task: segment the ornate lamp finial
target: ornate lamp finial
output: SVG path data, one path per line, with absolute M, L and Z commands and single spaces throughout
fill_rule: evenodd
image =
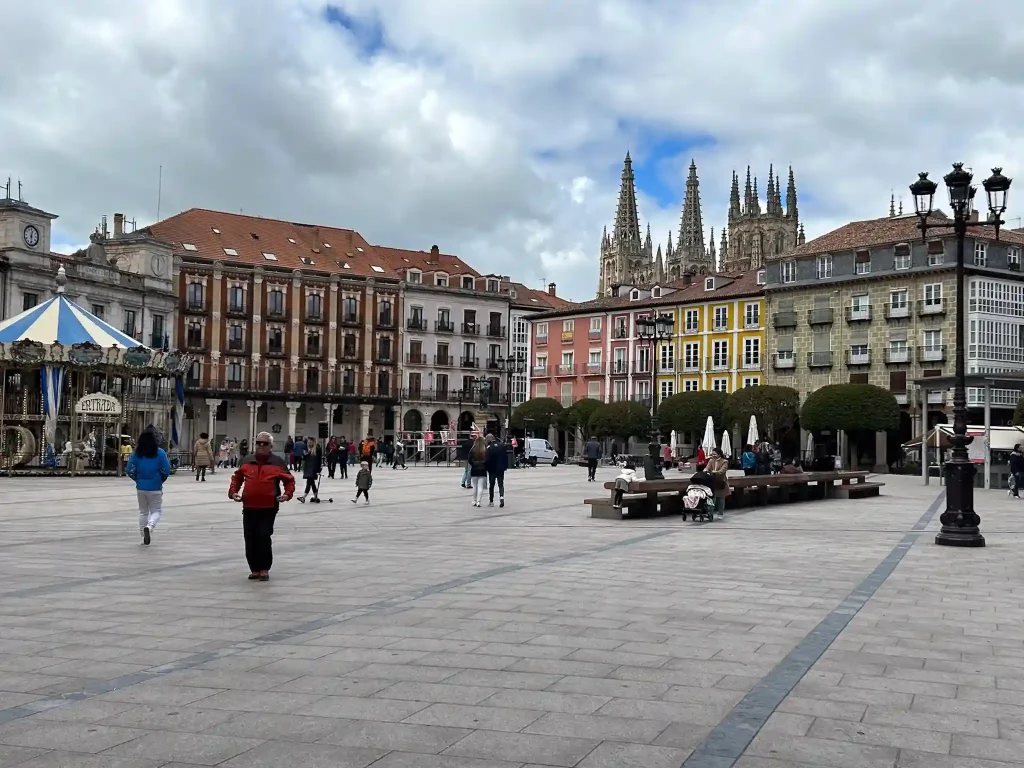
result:
M 57 270 L 56 279 L 57 287 L 56 292 L 62 295 L 65 291 L 65 285 L 67 281 L 66 272 L 65 268 L 62 263 Z

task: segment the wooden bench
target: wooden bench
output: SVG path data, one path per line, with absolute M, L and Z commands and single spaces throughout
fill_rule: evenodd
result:
M 879 495 L 882 483 L 867 483 L 867 471 L 833 471 L 792 474 L 757 475 L 728 478 L 732 492 L 726 500 L 726 509 L 734 509 L 750 506 L 765 506 L 771 503 L 779 503 L 836 498 L 852 499 Z M 613 507 L 615 483 L 611 481 L 604 484 L 604 488 L 610 491 L 609 497 L 585 499 L 584 503 L 591 506 L 591 516 L 600 519 L 617 519 L 676 514 L 682 513 L 682 498 L 689 485 L 689 479 L 635 480 L 629 484 L 620 509 Z

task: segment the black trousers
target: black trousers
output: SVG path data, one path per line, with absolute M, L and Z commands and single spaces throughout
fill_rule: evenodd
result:
M 347 454 L 343 454 L 339 460 L 340 478 L 348 478 L 348 468 L 349 458 Z
M 361 495 L 369 502 L 368 489 L 358 489 L 356 495 L 355 500 L 358 500 Z
M 269 571 L 272 566 L 273 559 L 272 550 L 272 539 L 277 509 L 243 509 L 243 528 L 246 558 L 251 572 Z
M 596 476 L 596 472 L 598 465 L 598 459 L 593 459 L 587 458 L 588 475 L 588 479 L 593 480 Z
M 196 479 L 197 481 L 201 479 L 205 481 L 206 469 L 208 468 L 205 466 L 195 467 L 196 475 Z
M 499 490 L 499 498 L 504 499 L 504 472 L 500 473 L 488 473 L 489 489 L 489 501 L 494 502 L 494 493 L 496 482 Z
M 311 492 L 313 492 L 315 498 L 317 495 L 316 482 L 316 478 L 307 478 L 304 493 L 303 491 L 303 496 L 307 495 Z

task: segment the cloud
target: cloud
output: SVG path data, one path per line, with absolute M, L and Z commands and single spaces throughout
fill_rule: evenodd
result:
M 485 271 L 507 272 L 532 285 L 554 280 L 562 293 L 581 300 L 594 295 L 601 228 L 613 220 L 623 153 L 628 146 L 637 160 L 641 213 L 659 243 L 677 229 L 687 164 L 695 158 L 701 179 L 705 239 L 724 224 L 731 170 L 753 165 L 763 191 L 768 165 L 794 166 L 808 237 L 851 219 L 885 215 L 891 189 L 910 203 L 905 188 L 919 170 L 931 169 L 936 177 L 958 159 L 984 173 L 997 163 L 1013 176 L 1024 160 L 1024 142 L 1016 130 L 1024 114 L 1024 51 L 1011 0 L 975 0 L 968 15 L 955 0 L 837 3 L 826 0 L 570 0 L 553 4 L 548 0 L 375 0 L 148 0 L 50 0 L 32 3 L 0 0 L 8 35 L 6 57 L 18 63 L 17 77 L 0 78 L 1 174 L 22 178 L 29 201 L 59 215 L 54 242 L 81 243 L 103 213 L 122 211 L 145 225 L 156 217 L 158 167 L 163 166 L 162 217 L 194 205 L 352 227 L 374 242 L 421 249 L 436 243 Z

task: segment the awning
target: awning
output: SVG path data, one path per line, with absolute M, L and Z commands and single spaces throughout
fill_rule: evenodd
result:
M 5 343 L 28 340 L 48 345 L 58 343 L 67 346 L 87 342 L 106 348 L 116 347 L 131 348 L 143 346 L 140 342 L 118 330 L 108 323 L 83 309 L 60 292 L 54 297 L 7 320 L 0 322 L 0 342 Z

